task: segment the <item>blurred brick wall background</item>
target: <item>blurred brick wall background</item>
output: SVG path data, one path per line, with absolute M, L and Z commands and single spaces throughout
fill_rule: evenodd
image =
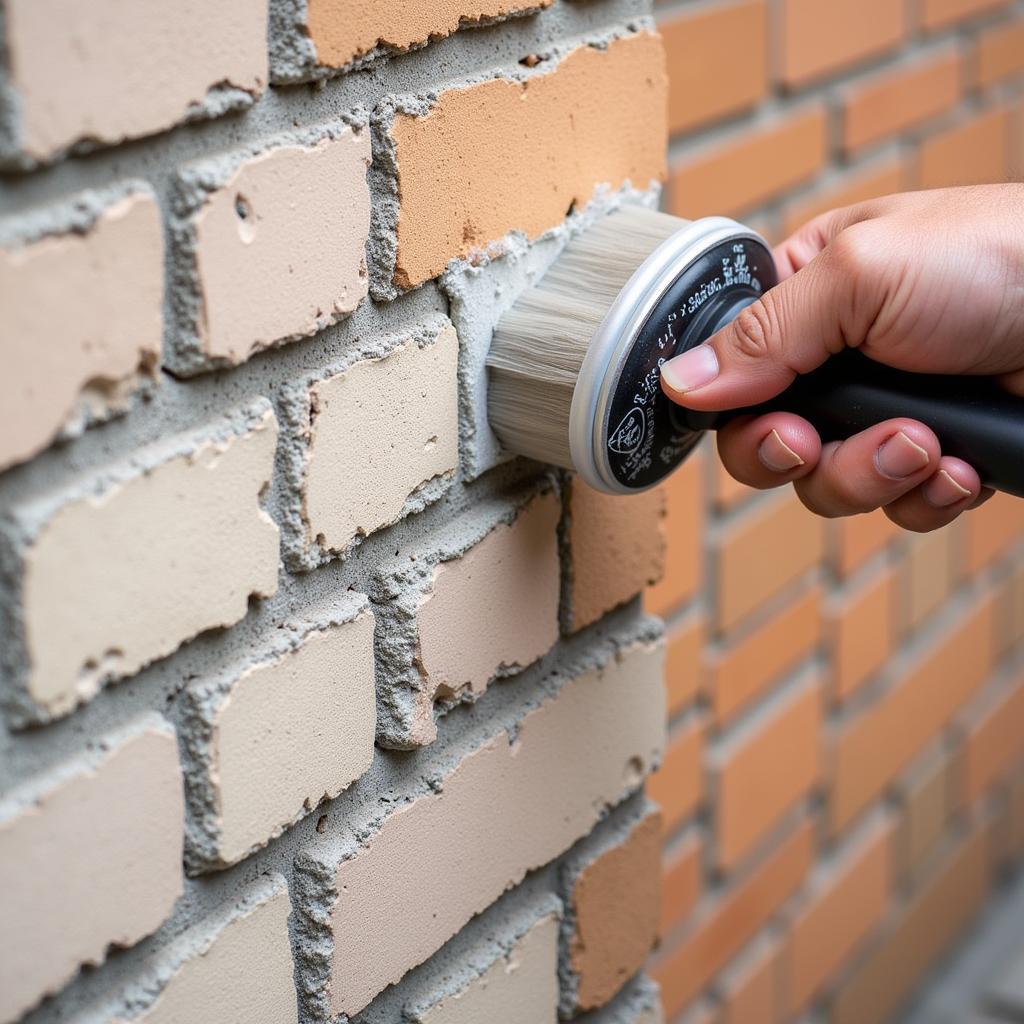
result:
M 703 463 L 688 464 L 668 486 L 668 573 L 645 602 L 668 622 L 667 678 L 670 738 L 665 764 L 647 786 L 665 819 L 661 943 L 652 963 L 669 1021 L 768 1024 L 804 1018 L 847 1024 L 899 1020 L 917 986 L 965 934 L 1002 873 L 1024 853 L 1024 680 L 1019 649 L 1024 630 L 1024 503 L 1000 496 L 936 535 L 906 536 L 880 514 L 824 523 L 806 513 L 791 493 L 757 493 L 730 480 L 707 445 Z M 669 63 L 671 145 L 666 207 L 687 218 L 720 212 L 743 218 L 775 242 L 824 209 L 902 190 L 1024 178 L 1024 5 L 992 0 L 713 0 L 655 5 Z

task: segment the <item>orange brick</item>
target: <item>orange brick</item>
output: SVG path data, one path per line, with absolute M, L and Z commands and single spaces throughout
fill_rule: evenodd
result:
M 711 770 L 715 778 L 717 857 L 719 866 L 732 870 L 767 835 L 785 813 L 810 791 L 819 778 L 820 766 L 821 694 L 817 679 L 806 683 L 748 723 L 713 753 Z
M 716 508 L 723 511 L 732 509 L 759 492 L 755 489 L 736 480 L 725 468 L 716 456 L 714 465 L 713 498 Z M 747 227 L 753 226 L 748 218 Z
M 902 191 L 906 186 L 905 167 L 901 160 L 887 158 L 883 161 L 874 163 L 865 168 L 846 174 L 836 183 L 801 198 L 785 207 L 783 218 L 783 232 L 787 236 L 793 233 L 810 220 L 822 213 L 897 192 Z
M 878 671 L 888 658 L 893 647 L 893 625 L 895 617 L 895 575 L 891 569 L 887 569 L 870 579 L 854 593 L 838 597 L 828 606 L 825 614 L 827 634 L 830 640 L 833 668 L 834 695 L 839 700 L 845 700 Z
M 928 534 L 912 534 L 908 536 L 907 554 L 900 570 L 903 580 L 905 603 L 901 627 L 916 629 L 944 603 L 951 593 L 954 580 L 953 568 L 954 544 L 963 521 L 959 521 L 944 528 Z
M 833 568 L 839 576 L 846 577 L 871 557 L 879 552 L 893 540 L 901 535 L 902 531 L 879 510 L 870 513 L 844 518 L 830 523 L 833 533 L 831 542 Z
M 716 558 L 717 580 L 716 607 L 718 628 L 728 629 L 821 561 L 824 550 L 824 521 L 806 510 L 791 492 L 753 508 L 725 530 L 717 545 Z
M 1010 23 L 1000 24 L 978 34 L 975 55 L 975 81 L 978 86 L 986 88 L 1009 77 L 1024 73 L 1024 18 Z
M 688 1004 L 725 965 L 763 926 L 800 886 L 811 864 L 814 842 L 812 825 L 804 821 L 751 873 L 706 907 L 687 935 L 675 945 L 663 949 L 653 965 L 652 973 L 661 986 L 666 1019 L 670 1019 Z
M 697 835 L 689 835 L 673 848 L 666 850 L 662 870 L 662 897 L 660 935 L 666 936 L 682 924 L 694 909 L 701 889 L 701 869 L 702 845 Z
M 969 807 L 995 784 L 1007 776 L 1024 759 L 1024 678 L 1019 678 L 995 695 L 987 695 L 982 707 L 975 710 L 968 725 L 963 754 L 963 802 Z
M 589 625 L 617 606 L 627 601 L 663 575 L 666 563 L 665 493 L 659 488 L 633 496 L 609 495 L 590 488 L 576 477 L 569 485 L 566 502 L 567 523 L 565 534 L 569 560 L 569 579 L 564 587 L 568 592 L 565 629 L 573 631 Z
M 647 795 L 662 807 L 665 831 L 668 836 L 695 810 L 703 796 L 703 781 L 702 760 L 704 741 L 704 725 L 700 716 L 692 715 L 671 732 L 662 765 L 659 770 L 651 775 L 647 782 Z
M 929 649 L 903 679 L 863 713 L 843 726 L 834 743 L 830 800 L 830 825 L 835 833 L 852 821 L 896 776 L 986 680 L 993 661 L 994 601 L 990 598 L 976 604 L 954 624 L 941 643 Z
M 703 458 L 695 453 L 654 493 L 663 494 L 667 505 L 664 529 L 666 545 L 665 554 L 665 569 L 660 582 L 648 589 L 645 595 L 645 609 L 652 614 L 666 617 L 697 592 L 702 582 L 703 528 Z M 625 499 L 627 506 L 632 507 L 633 496 Z
M 789 999 L 788 1015 L 798 1016 L 838 973 L 874 929 L 886 910 L 891 881 L 892 822 L 880 819 L 829 862 L 819 864 L 814 881 L 801 908 L 795 916 L 783 959 L 786 980 L 783 987 Z
M 670 719 L 693 702 L 697 695 L 700 679 L 700 660 L 705 634 L 705 621 L 702 614 L 689 615 L 685 622 L 674 627 L 667 633 L 665 670 L 667 705 L 667 712 Z
M 758 698 L 785 672 L 807 657 L 818 643 L 820 628 L 819 604 L 821 597 L 819 589 L 815 588 L 797 599 L 757 629 L 724 647 L 708 653 L 702 686 L 709 698 L 716 722 L 720 726 L 724 725 L 752 701 Z
M 938 741 L 931 749 L 918 759 L 898 786 L 902 815 L 897 844 L 900 874 L 913 877 L 918 874 L 945 831 L 951 802 L 951 756 Z
M 973 118 L 955 127 L 936 134 L 921 144 L 918 156 L 918 186 L 925 189 L 961 185 L 1000 182 L 1007 180 L 1011 169 L 1011 115 L 1008 109 L 996 108 Z
M 908 30 L 904 4 L 890 0 L 828 0 L 827 4 L 818 0 L 784 0 L 782 8 L 782 53 L 781 76 L 786 85 L 798 86 L 892 48 L 904 39 Z
M 986 829 L 980 829 L 956 849 L 913 897 L 907 907 L 901 911 L 892 929 L 844 984 L 833 1006 L 831 1024 L 864 1024 L 890 1020 L 906 999 L 930 965 L 949 947 L 970 921 L 987 894 L 989 885 L 990 838 Z
M 843 99 L 843 145 L 849 153 L 886 138 L 902 133 L 952 108 L 961 96 L 964 60 L 957 49 L 948 49 L 939 55 L 920 60 L 909 66 L 877 75 L 847 91 Z
M 776 1024 L 779 1018 L 780 995 L 778 982 L 780 953 L 779 942 L 766 938 L 753 944 L 723 976 L 719 985 L 722 1007 L 721 1024 Z
M 957 22 L 989 13 L 1007 6 L 1008 0 L 923 0 L 921 11 L 921 22 L 923 27 L 929 30 L 936 30 L 948 27 Z
M 658 27 L 664 41 L 669 72 L 669 130 L 674 134 L 751 107 L 765 95 L 767 83 L 766 62 L 767 11 L 764 0 L 741 0 L 686 11 L 659 22 Z M 721 74 L 726 66 L 730 72 Z
M 1002 493 L 998 493 L 981 507 L 970 512 L 963 520 L 966 538 L 965 549 L 965 570 L 970 574 L 976 573 L 993 562 L 1024 534 L 1024 503 L 1018 498 Z
M 825 111 L 821 106 L 815 106 L 786 116 L 784 120 L 757 129 L 745 128 L 725 142 L 703 147 L 670 169 L 669 204 L 672 213 L 689 218 L 715 214 L 736 215 L 794 188 L 815 175 L 825 165 L 827 148 Z

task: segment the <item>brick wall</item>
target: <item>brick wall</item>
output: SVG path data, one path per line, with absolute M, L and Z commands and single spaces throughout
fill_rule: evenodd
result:
M 626 196 L 686 213 L 738 213 L 773 237 L 819 207 L 881 190 L 1019 175 L 1024 155 L 1024 6 L 1007 2 L 683 2 L 655 7 L 633 0 L 270 1 L 0 0 L 0 907 L 0 1022 L 341 1022 L 654 1024 L 664 1019 L 746 1022 L 791 1020 L 827 1001 L 829 1020 L 863 1024 L 895 1009 L 970 921 L 1003 868 L 1024 848 L 1024 779 L 1016 770 L 1024 683 L 1013 649 L 1024 632 L 1024 514 L 1002 500 L 932 538 L 904 538 L 877 516 L 830 524 L 811 519 L 788 494 L 753 495 L 727 480 L 707 446 L 662 489 L 639 499 L 608 499 L 540 466 L 504 459 L 486 425 L 483 363 L 495 319 L 555 258 L 571 232 Z

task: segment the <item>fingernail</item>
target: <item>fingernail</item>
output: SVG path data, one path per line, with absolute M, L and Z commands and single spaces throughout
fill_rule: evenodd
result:
M 712 382 L 719 375 L 719 365 L 714 349 L 704 343 L 664 363 L 661 368 L 661 375 L 671 389 L 677 392 L 686 393 L 696 390 Z
M 762 464 L 774 472 L 785 473 L 805 464 L 803 459 L 783 441 L 777 430 L 773 429 L 763 440 L 758 449 L 758 457 Z
M 900 430 L 880 446 L 875 455 L 876 467 L 882 475 L 894 480 L 902 480 L 918 472 L 930 462 L 928 452 Z
M 937 508 L 945 508 L 971 496 L 972 492 L 960 484 L 945 470 L 941 470 L 921 488 L 927 502 Z

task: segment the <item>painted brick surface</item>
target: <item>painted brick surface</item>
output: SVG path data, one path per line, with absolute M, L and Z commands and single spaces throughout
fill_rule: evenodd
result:
M 285 141 L 250 156 L 201 164 L 184 171 L 178 182 L 179 202 L 186 215 L 177 232 L 182 281 L 179 294 L 189 294 L 182 311 L 183 324 L 168 357 L 175 371 L 190 373 L 214 365 L 236 365 L 262 349 L 316 333 L 354 310 L 368 290 L 365 250 L 370 218 L 370 198 L 365 176 L 371 155 L 368 129 L 343 128 L 309 141 Z
M 157 0 L 97 0 L 86 9 L 72 0 L 4 0 L 5 31 L 9 60 L 6 88 L 13 114 L 4 126 L 0 154 L 34 161 L 49 158 L 79 143 L 91 145 L 113 143 L 162 131 L 180 122 L 246 108 L 263 89 L 267 78 L 265 9 L 255 0 L 229 0 L 213 9 L 199 0 L 186 0 L 172 7 Z
M 518 723 L 514 745 L 504 731 L 463 758 L 442 780 L 438 791 L 423 795 L 392 813 L 358 848 L 347 850 L 331 844 L 308 853 L 297 865 L 303 877 L 304 907 L 326 907 L 326 915 L 306 918 L 304 925 L 330 950 L 313 999 L 320 1012 L 353 1013 L 363 1008 L 372 996 L 426 958 L 504 890 L 557 855 L 592 828 L 603 810 L 639 784 L 645 771 L 660 758 L 664 717 L 660 649 L 640 645 L 618 655 L 604 668 L 578 677 Z M 408 926 L 396 932 L 387 908 L 405 906 Z M 430 864 L 430 885 L 423 885 L 423 869 Z
M 131 392 L 154 373 L 161 346 L 162 250 L 160 215 L 153 196 L 144 185 L 101 195 L 83 194 L 77 204 L 57 212 L 55 229 L 42 238 L 6 244 L 0 251 L 0 304 L 6 310 L 0 330 L 0 350 L 5 354 L 5 371 L 0 377 L 0 470 L 41 452 L 60 432 L 79 433 L 83 425 L 126 410 Z M 50 317 L 62 302 L 75 309 L 75 317 L 57 327 Z
M 395 112 L 389 131 L 397 168 L 398 216 L 394 279 L 399 288 L 411 288 L 439 274 L 450 259 L 467 256 L 516 229 L 533 239 L 560 222 L 571 204 L 585 205 L 597 184 L 608 183 L 615 189 L 627 181 L 640 190 L 664 176 L 664 135 L 661 119 L 639 120 L 632 115 L 636 109 L 660 111 L 667 100 L 660 38 L 647 32 L 610 42 L 606 49 L 576 48 L 550 69 L 545 62 L 523 81 L 498 79 L 446 90 L 424 112 Z M 498 144 L 507 139 L 529 140 L 529 145 Z M 436 204 L 438 188 L 448 197 L 445 205 Z
M 371 766 L 376 726 L 373 632 L 373 616 L 364 597 L 346 601 L 333 616 L 338 621 L 310 630 L 294 629 L 292 649 L 257 662 L 224 680 L 199 685 L 190 692 L 191 744 L 195 767 L 190 789 L 196 823 L 192 836 L 194 861 L 220 866 L 234 863 L 278 834 L 323 800 L 335 798 Z
M 155 931 L 167 917 L 182 889 L 181 855 L 183 826 L 181 779 L 173 730 L 154 715 L 139 720 L 125 733 L 106 737 L 97 749 L 76 762 L 66 764 L 33 788 L 13 791 L 0 808 L 0 858 L 4 879 L 4 912 L 0 920 L 0 1019 L 10 1022 L 68 981 L 82 965 L 103 963 L 109 946 L 129 946 Z
M 439 487 L 450 480 L 458 462 L 457 383 L 458 338 L 448 322 L 428 330 L 426 338 L 410 338 L 380 357 L 361 360 L 311 386 L 308 392 L 308 452 L 305 459 L 302 509 L 307 544 L 315 544 L 321 554 L 344 551 L 356 540 L 397 521 L 417 494 L 428 500 L 439 496 Z

